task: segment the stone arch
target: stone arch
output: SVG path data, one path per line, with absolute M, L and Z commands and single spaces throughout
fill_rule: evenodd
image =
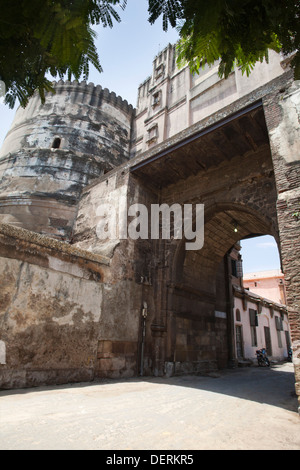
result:
M 235 321 L 237 322 L 241 322 L 241 313 L 239 308 L 236 308 L 235 311 Z
M 202 258 L 202 265 L 212 268 L 222 260 L 224 256 L 235 243 L 244 238 L 253 235 L 273 235 L 279 247 L 279 237 L 277 227 L 277 222 L 259 212 L 258 208 L 254 208 L 242 203 L 218 203 L 206 206 L 205 211 L 204 246 L 199 252 L 187 251 L 185 249 L 186 238 L 184 238 L 177 243 L 173 260 L 171 277 L 173 282 L 182 282 L 184 276 L 183 267 L 189 257 L 193 265 L 196 258 Z M 234 231 L 234 222 L 237 222 L 238 228 L 237 232 Z M 215 260 L 211 259 L 212 250 L 214 250 Z
M 261 327 L 267 326 L 265 327 L 270 327 L 270 318 L 266 312 L 263 312 L 259 314 L 261 319 L 262 319 L 261 323 Z
M 197 252 L 185 251 L 185 239 L 178 241 L 174 254 L 171 272 L 171 280 L 168 298 L 168 330 L 167 361 L 174 362 L 175 373 L 200 373 L 204 371 L 226 367 L 234 358 L 233 301 L 231 287 L 230 252 L 242 238 L 255 235 L 272 235 L 278 242 L 277 221 L 263 214 L 247 204 L 227 203 L 219 203 L 208 206 L 205 211 L 204 242 L 203 248 Z M 233 221 L 237 222 L 239 231 L 235 231 Z

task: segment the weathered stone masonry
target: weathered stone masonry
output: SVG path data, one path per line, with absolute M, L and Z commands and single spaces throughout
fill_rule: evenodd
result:
M 97 349 L 98 335 L 96 325 L 101 322 L 103 287 L 108 260 L 103 257 L 87 253 L 75 248 L 10 225 L 2 224 L 0 228 L 1 289 L 0 293 L 1 315 L 1 339 L 6 346 L 6 363 L 1 366 L 1 388 L 7 388 L 35 386 L 41 383 L 58 383 L 77 380 L 91 380 L 94 375 L 95 350 Z
M 63 82 L 59 81 L 55 87 L 55 95 L 48 94 L 46 104 L 42 105 L 38 95 L 33 98 L 25 109 L 18 109 L 11 129 L 6 138 L 0 154 L 0 167 L 1 183 L 0 206 L 1 220 L 11 222 L 22 227 L 62 239 L 70 239 L 82 189 L 97 177 L 129 159 L 132 120 L 134 115 L 132 106 L 106 89 L 92 84 Z
M 136 111 L 116 95 L 93 85 L 60 83 L 44 109 L 34 98 L 26 111 L 19 111 L 1 153 L 0 211 L 2 223 L 0 227 L 0 319 L 1 323 L 0 373 L 1 387 L 6 388 L 94 379 L 100 377 L 130 377 L 141 373 L 160 376 L 189 373 L 203 373 L 236 364 L 236 352 L 234 346 L 232 273 L 229 253 L 237 241 L 248 236 L 270 233 L 278 243 L 287 286 L 288 307 L 292 336 L 297 392 L 300 396 L 299 255 L 299 85 L 277 63 L 274 74 L 261 85 L 251 82 L 251 93 L 236 73 L 232 75 L 230 88 L 217 78 L 215 71 L 206 70 L 198 80 L 187 78 L 192 87 L 184 97 L 183 72 L 172 69 L 172 49 L 168 48 L 154 65 L 153 77 L 139 89 L 140 108 Z M 119 232 L 115 240 L 100 240 L 97 234 L 98 206 L 108 202 L 122 218 L 130 205 L 141 202 L 150 210 L 151 204 L 205 204 L 205 244 L 200 251 L 185 251 L 183 240 L 122 239 Z M 165 59 L 164 75 L 155 73 Z M 233 222 L 238 223 L 238 234 L 233 231 Z M 142 311 L 147 313 L 144 331 Z M 168 123 L 163 135 L 163 122 Z M 151 134 L 156 123 L 157 133 Z
M 300 168 L 299 164 L 300 156 L 300 92 L 299 81 L 280 89 L 265 98 L 264 105 L 266 121 L 268 128 L 278 195 L 277 204 L 277 211 L 280 237 L 281 255 L 286 284 L 288 313 L 293 342 L 293 351 L 296 381 L 296 391 L 300 397 L 300 263 L 299 259 L 300 247 L 299 225 L 300 221 Z

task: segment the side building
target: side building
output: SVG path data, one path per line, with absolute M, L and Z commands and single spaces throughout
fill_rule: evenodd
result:
M 234 333 L 237 362 L 242 363 L 248 361 L 256 363 L 256 349 L 266 348 L 268 356 L 271 361 L 283 361 L 287 359 L 288 355 L 288 351 L 291 346 L 291 336 L 288 318 L 288 313 L 287 308 L 284 302 L 280 302 L 284 286 L 283 281 L 283 274 L 280 272 L 269 272 L 269 277 L 263 277 L 260 273 L 248 275 L 243 275 L 242 262 L 242 258 L 239 251 L 241 245 L 237 244 L 231 253 L 231 272 L 232 292 L 234 299 L 234 309 L 233 313 L 234 321 Z M 260 295 L 252 289 L 252 282 L 247 279 L 272 279 L 274 282 L 267 282 L 263 290 L 261 285 Z M 254 290 L 256 286 L 257 281 L 253 281 Z M 276 282 L 278 278 L 282 283 Z
M 248 273 L 243 276 L 244 287 L 257 294 L 262 297 L 266 297 L 272 300 L 277 303 L 286 305 L 286 296 L 284 279 L 284 275 L 281 270 L 270 270 L 253 273 Z

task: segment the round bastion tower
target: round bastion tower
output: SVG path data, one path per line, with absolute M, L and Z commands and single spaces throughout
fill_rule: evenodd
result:
M 56 94 L 46 93 L 46 104 L 42 104 L 37 93 L 29 102 L 25 110 L 19 106 L 10 130 L 7 135 L 0 152 L 0 222 L 13 224 L 26 229 L 60 239 L 70 239 L 79 199 L 83 188 L 104 173 L 128 160 L 130 153 L 130 136 L 135 109 L 115 93 L 91 83 L 60 81 L 54 84 Z

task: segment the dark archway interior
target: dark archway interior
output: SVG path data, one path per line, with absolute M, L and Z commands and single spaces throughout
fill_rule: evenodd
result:
M 272 224 L 248 208 L 241 206 L 225 206 L 221 205 L 209 211 L 206 218 L 204 233 L 204 247 L 198 251 L 186 251 L 184 240 L 179 244 L 174 260 L 172 285 L 173 289 L 169 309 L 171 313 L 171 323 L 170 327 L 173 337 L 169 343 L 168 360 L 180 363 L 185 372 L 198 372 L 202 369 L 227 367 L 233 357 L 233 344 L 231 318 L 233 303 L 231 288 L 233 279 L 239 275 L 233 271 L 234 260 L 239 258 L 238 242 L 245 237 L 270 234 L 274 236 L 272 232 Z
M 186 251 L 184 255 L 184 260 L 181 272 L 177 268 L 177 281 L 183 282 L 199 289 L 206 289 L 213 293 L 213 284 L 215 277 L 216 270 L 226 254 L 235 243 L 248 236 L 274 234 L 271 232 L 272 228 L 271 224 L 261 218 L 258 214 L 254 214 L 253 211 L 242 209 L 236 207 L 220 210 L 218 207 L 213 214 L 209 214 L 209 220 L 206 220 L 204 234 L 204 245 L 202 249 L 198 251 Z M 199 269 L 195 268 L 199 265 Z

